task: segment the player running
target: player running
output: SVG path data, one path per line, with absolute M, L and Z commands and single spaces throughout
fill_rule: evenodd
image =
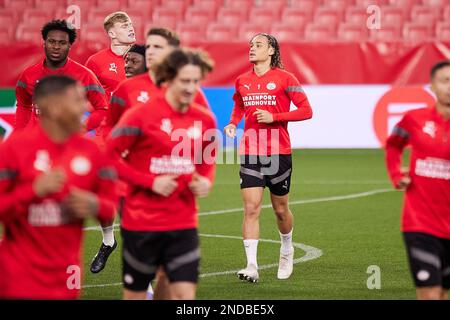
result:
M 89 57 L 85 65 L 92 70 L 99 80 L 106 92 L 108 99 L 110 98 L 112 93 L 117 87 L 120 82 L 126 79 L 124 58 L 129 49 L 136 41 L 134 28 L 131 20 L 127 13 L 119 11 L 109 14 L 104 20 L 104 28 L 110 39 L 110 45 L 109 47 L 98 52 Z
M 125 73 L 127 78 L 129 78 L 142 74 L 146 73 L 148 70 L 146 66 L 145 53 L 146 49 L 144 45 L 134 44 L 127 53 L 125 57 Z
M 82 271 L 81 250 L 83 220 L 87 218 L 95 218 L 101 221 L 112 219 L 114 215 L 116 171 L 104 155 L 93 142 L 80 135 L 81 119 L 86 107 L 85 89 L 73 79 L 61 75 L 44 77 L 36 85 L 34 92 L 34 100 L 41 110 L 39 123 L 28 129 L 16 131 L 0 146 L 0 222 L 4 228 L 4 236 L 0 244 L 0 298 L 17 299 L 73 299 L 79 297 Z
M 272 35 L 261 33 L 252 38 L 250 42 L 249 60 L 253 65 L 252 70 L 238 77 L 235 86 L 236 91 L 233 97 L 235 103 L 232 113 L 230 123 L 224 129 L 225 133 L 230 137 L 234 138 L 236 134 L 236 127 L 245 114 L 245 128 L 240 147 L 241 169 L 240 167 L 241 189 L 244 205 L 243 235 L 245 251 L 247 259 L 247 267 L 238 272 L 238 278 L 251 282 L 255 282 L 259 279 L 257 259 L 257 249 L 259 237 L 259 218 L 263 196 L 263 190 L 267 186 L 270 191 L 272 206 L 276 216 L 281 240 L 281 246 L 277 279 L 288 279 L 293 271 L 293 263 L 294 249 L 292 244 L 293 224 L 293 216 L 289 208 L 288 199 L 292 171 L 291 148 L 289 135 L 287 127 L 289 121 L 300 121 L 310 119 L 313 111 L 303 90 L 295 76 L 283 70 L 278 42 Z M 290 102 L 295 103 L 296 110 L 290 111 Z
M 411 272 L 415 283 L 417 299 L 423 300 L 427 299 L 444 300 L 448 299 L 448 290 L 450 286 L 450 113 L 450 61 L 437 63 L 431 70 L 431 90 L 435 93 L 437 100 L 435 107 L 418 109 L 407 112 L 402 119 L 395 127 L 386 144 L 386 163 L 389 175 L 395 188 L 405 191 L 402 219 L 402 230 L 407 251 Z M 409 170 L 401 170 L 401 159 L 404 149 L 407 145 L 411 145 L 410 165 Z
M 155 73 L 155 82 L 157 86 L 167 83 L 167 89 L 164 94 L 154 98 L 146 104 L 132 108 L 126 112 L 112 132 L 107 144 L 108 150 L 119 159 L 118 163 L 119 177 L 130 184 L 131 189 L 125 203 L 121 223 L 123 242 L 123 267 L 124 299 L 145 299 L 148 286 L 154 278 L 158 267 L 162 266 L 169 280 L 169 290 L 172 299 L 194 299 L 195 295 L 200 256 L 197 229 L 198 223 L 196 197 L 206 197 L 211 190 L 215 169 L 216 123 L 212 113 L 194 102 L 194 98 L 198 91 L 201 79 L 212 69 L 212 62 L 202 52 L 176 49 L 166 57 L 162 63 L 157 66 Z M 208 149 L 213 151 L 208 155 Z
M 88 100 L 94 109 L 87 120 L 85 125 L 87 131 L 97 128 L 106 116 L 108 107 L 108 101 L 104 90 L 94 74 L 87 68 L 69 58 L 68 57 L 69 51 L 77 36 L 76 31 L 73 26 L 68 23 L 64 20 L 53 20 L 44 25 L 41 32 L 44 42 L 45 59 L 25 69 L 20 76 L 16 88 L 17 110 L 16 112 L 15 129 L 21 129 L 27 126 L 34 125 L 39 114 L 39 108 L 33 102 L 33 93 L 36 83 L 43 77 L 47 75 L 67 75 L 79 81 L 84 87 L 86 91 Z

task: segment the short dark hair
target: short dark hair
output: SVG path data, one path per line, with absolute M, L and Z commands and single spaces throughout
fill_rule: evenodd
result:
M 284 66 L 281 59 L 281 55 L 280 48 L 279 44 L 277 40 L 273 35 L 266 33 L 259 33 L 252 38 L 252 41 L 255 37 L 260 36 L 265 36 L 268 41 L 269 46 L 270 46 L 274 49 L 274 53 L 271 58 L 271 68 L 276 68 L 284 69 Z
M 63 75 L 49 75 L 51 76 L 46 76 L 40 79 L 36 85 L 34 91 L 34 96 L 33 98 L 35 102 L 40 99 L 48 96 L 60 94 L 64 92 L 68 87 L 77 85 L 77 81 L 70 77 Z
M 432 80 L 437 72 L 438 71 L 443 68 L 446 67 L 450 66 L 450 61 L 441 61 L 437 63 L 432 67 L 432 68 L 430 72 L 430 77 Z
M 157 35 L 162 37 L 166 39 L 169 45 L 176 47 L 180 47 L 180 40 L 178 35 L 173 31 L 167 28 L 152 28 L 147 32 L 147 37 L 151 35 Z
M 72 44 L 74 43 L 77 37 L 76 29 L 73 25 L 69 23 L 65 20 L 60 20 L 56 19 L 49 22 L 45 24 L 41 30 L 42 38 L 43 36 L 44 41 L 46 40 L 50 31 L 57 30 L 62 31 L 67 33 L 69 37 L 69 43 Z
M 162 83 L 172 80 L 177 76 L 179 70 L 186 65 L 190 64 L 198 66 L 201 68 L 202 76 L 205 76 L 208 72 L 212 71 L 215 63 L 211 60 L 206 52 L 201 50 L 188 49 L 184 48 L 185 49 L 176 49 L 170 53 L 167 57 L 164 58 L 162 62 L 158 64 L 154 67 L 155 73 L 156 82 L 157 86 L 161 86 Z
M 135 44 L 133 44 L 129 50 L 128 53 L 130 52 L 134 52 L 139 54 L 145 57 L 145 53 L 146 49 L 145 45 Z

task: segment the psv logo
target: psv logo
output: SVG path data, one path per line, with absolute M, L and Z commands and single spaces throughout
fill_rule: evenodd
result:
M 115 63 L 110 63 L 110 66 L 109 71 L 114 72 L 117 74 L 117 67 Z

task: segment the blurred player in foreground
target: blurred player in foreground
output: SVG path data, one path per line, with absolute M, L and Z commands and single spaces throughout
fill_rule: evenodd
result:
M 293 262 L 294 250 L 292 243 L 293 225 L 293 216 L 289 208 L 288 199 L 292 169 L 291 148 L 289 135 L 287 127 L 289 121 L 300 121 L 310 119 L 312 115 L 312 111 L 306 95 L 295 76 L 283 70 L 279 46 L 275 37 L 267 34 L 258 34 L 250 40 L 249 60 L 253 65 L 252 70 L 238 77 L 235 86 L 236 91 L 233 97 L 235 103 L 229 124 L 223 129 L 228 136 L 234 138 L 236 134 L 236 127 L 245 115 L 245 128 L 240 147 L 241 169 L 240 167 L 241 189 L 244 205 L 243 237 L 248 266 L 238 272 L 238 277 L 243 280 L 255 283 L 259 279 L 257 259 L 257 249 L 259 237 L 259 221 L 264 187 L 269 187 L 272 205 L 276 216 L 281 242 L 279 265 L 277 278 L 282 279 L 289 278 L 293 270 Z M 297 108 L 290 112 L 291 100 Z
M 95 218 L 101 221 L 112 219 L 114 215 L 116 198 L 114 192 L 117 173 L 105 156 L 94 143 L 81 135 L 81 120 L 86 108 L 85 89 L 73 79 L 63 76 L 49 76 L 39 80 L 34 92 L 34 100 L 41 112 L 39 123 L 31 128 L 15 132 L 0 146 L 0 221 L 4 227 L 4 236 L 0 244 L 0 298 L 43 299 L 74 299 L 80 295 L 82 271 L 81 250 L 83 221 L 88 218 Z
M 176 49 L 165 58 L 162 63 L 156 66 L 155 77 L 156 86 L 167 83 L 167 89 L 164 94 L 154 98 L 148 103 L 128 110 L 122 117 L 111 133 L 111 137 L 107 142 L 108 151 L 119 160 L 117 165 L 121 179 L 129 183 L 130 189 L 124 208 L 121 223 L 123 242 L 123 267 L 124 299 L 145 299 L 148 286 L 155 277 L 158 267 L 163 267 L 169 281 L 169 293 L 171 299 L 194 299 L 198 280 L 200 256 L 197 229 L 198 222 L 196 197 L 204 197 L 208 195 L 212 187 L 215 172 L 216 123 L 212 113 L 194 102 L 194 98 L 198 91 L 201 79 L 212 69 L 212 63 L 203 52 Z
M 435 107 L 418 109 L 407 112 L 399 123 L 394 127 L 393 131 L 386 144 L 386 163 L 389 175 L 395 188 L 405 191 L 402 219 L 402 230 L 411 272 L 415 283 L 417 299 L 423 300 L 434 299 L 448 300 L 448 290 L 450 286 L 450 62 L 446 61 L 436 64 L 431 71 L 431 90 L 435 93 L 437 100 Z M 411 145 L 410 166 L 409 170 L 401 170 L 401 159 L 404 149 L 407 145 Z

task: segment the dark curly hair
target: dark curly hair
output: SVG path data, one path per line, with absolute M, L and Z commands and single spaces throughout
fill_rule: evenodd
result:
M 44 41 L 46 40 L 50 31 L 57 30 L 62 31 L 67 33 L 69 37 L 69 43 L 72 44 L 74 43 L 77 37 L 77 34 L 74 26 L 66 21 L 67 20 L 52 20 L 44 25 L 41 30 L 42 38 L 43 36 Z
M 253 37 L 253 39 L 258 36 L 263 36 L 267 38 L 269 46 L 270 46 L 274 49 L 274 53 L 271 58 L 271 68 L 275 68 L 276 67 L 284 70 L 284 66 L 282 62 L 281 57 L 280 47 L 278 42 L 276 38 L 272 35 L 265 33 L 259 33 Z
M 154 67 L 156 83 L 159 87 L 165 82 L 172 80 L 177 76 L 179 70 L 183 67 L 189 64 L 195 65 L 200 67 L 203 77 L 209 72 L 213 70 L 214 62 L 210 59 L 208 54 L 204 51 L 185 48 L 181 49 L 175 49 L 161 62 Z

